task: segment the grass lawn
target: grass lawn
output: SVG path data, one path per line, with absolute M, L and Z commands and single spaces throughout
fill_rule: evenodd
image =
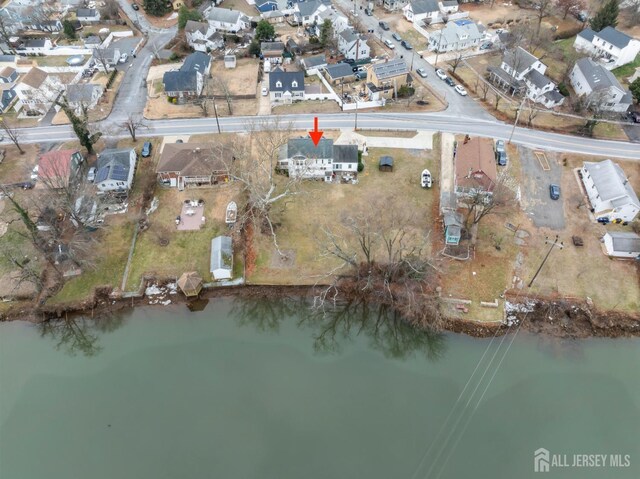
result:
M 50 56 L 34 57 L 33 59 L 37 62 L 38 66 L 53 67 L 68 67 L 69 65 L 66 60 L 73 55 L 57 55 L 55 56 Z M 83 55 L 86 61 L 88 59 L 88 55 Z
M 289 105 L 284 105 L 273 107 L 271 112 L 274 114 L 284 114 L 307 113 L 338 113 L 342 111 L 340 107 L 334 100 L 316 100 L 310 101 L 297 102 Z
M 628 138 L 621 126 L 622 125 L 610 123 L 602 122 L 596 125 L 594 129 L 593 136 L 597 138 L 611 139 L 620 140 L 627 140 Z
M 611 71 L 623 84 L 628 84 L 627 79 L 632 76 L 637 68 L 640 67 L 640 53 L 634 61 L 630 63 L 617 68 Z

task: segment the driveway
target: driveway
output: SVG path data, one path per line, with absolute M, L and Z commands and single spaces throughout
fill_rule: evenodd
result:
M 622 127 L 629 140 L 630 141 L 636 143 L 640 143 L 640 124 L 629 124 Z
M 563 230 L 565 226 L 564 210 L 563 206 L 564 196 L 562 192 L 559 200 L 551 200 L 549 193 L 549 184 L 561 185 L 562 169 L 555 159 L 547 157 L 547 161 L 541 160 L 535 155 L 534 150 L 519 146 L 518 151 L 522 168 L 523 183 L 522 188 L 522 203 L 526 213 L 532 220 L 536 227 L 545 227 L 554 230 Z
M 259 116 L 266 115 L 271 115 L 271 103 L 270 94 L 262 95 L 262 91 L 263 85 L 265 86 L 269 85 L 269 74 L 265 72 L 261 85 L 258 86 L 259 92 L 259 109 L 258 114 Z

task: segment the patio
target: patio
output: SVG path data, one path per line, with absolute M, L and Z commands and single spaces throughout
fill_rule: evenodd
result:
M 204 207 L 204 201 L 200 200 L 196 201 L 190 200 L 185 200 L 183 203 L 180 215 L 175 219 L 178 232 L 179 231 L 191 231 L 198 230 L 205 224 Z

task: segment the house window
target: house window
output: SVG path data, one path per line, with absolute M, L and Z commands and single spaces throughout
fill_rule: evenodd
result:
M 282 88 L 282 83 L 279 81 L 276 82 L 276 87 L 278 88 Z
M 338 170 L 342 169 L 342 164 L 338 163 L 337 163 L 335 164 L 334 165 L 334 170 Z
M 292 83 L 292 88 L 297 88 L 298 86 L 298 82 L 294 80 Z

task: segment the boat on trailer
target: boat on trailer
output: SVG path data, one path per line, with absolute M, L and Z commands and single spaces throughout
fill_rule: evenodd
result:
M 226 224 L 231 225 L 235 223 L 237 219 L 237 204 L 233 201 L 232 201 L 227 205 L 226 212 L 226 216 L 225 220 Z
M 424 169 L 422 172 L 421 177 L 421 186 L 424 188 L 431 188 L 432 186 L 432 179 L 430 171 L 428 169 Z

